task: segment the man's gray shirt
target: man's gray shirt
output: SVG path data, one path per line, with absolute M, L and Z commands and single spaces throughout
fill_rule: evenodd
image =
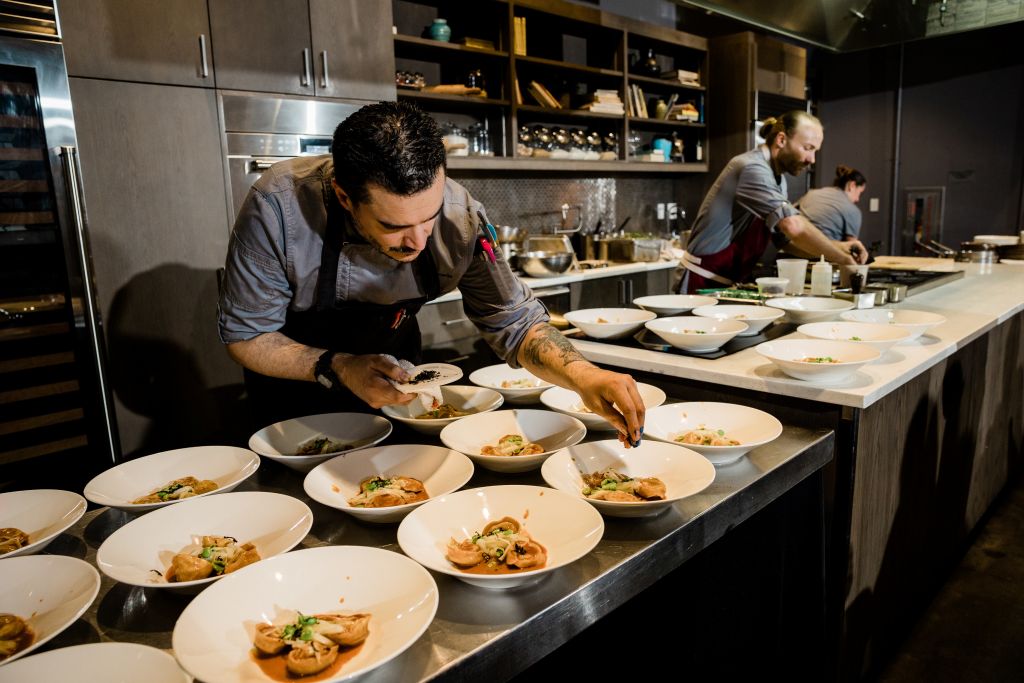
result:
M 796 202 L 796 206 L 804 216 L 830 239 L 840 241 L 844 240 L 848 237 L 858 238 L 861 227 L 862 217 L 861 211 L 849 198 L 841 188 L 833 187 L 826 187 L 811 190 Z
M 316 287 L 327 220 L 327 201 L 334 201 L 332 158 L 328 155 L 298 158 L 275 164 L 253 185 L 238 214 L 231 237 L 219 307 L 219 334 L 224 343 L 242 341 L 283 328 L 288 311 L 305 311 L 316 305 Z M 516 367 L 518 349 L 530 327 L 549 318 L 545 307 L 513 273 L 496 248 L 496 265 L 477 253 L 478 219 L 475 213 L 483 207 L 461 186 L 448 178 L 445 185 L 443 206 L 429 242 L 439 277 L 441 294 L 459 288 L 466 315 L 475 323 L 490 346 L 507 362 Z M 411 263 L 399 263 L 365 241 L 353 227 L 348 212 L 343 211 L 345 240 L 338 262 L 336 300 L 388 304 L 426 296 L 426 287 L 417 280 Z
M 720 174 L 704 199 L 698 212 L 687 247 L 689 253 L 699 256 L 720 252 L 730 244 L 758 218 L 763 219 L 768 228 L 774 231 L 779 220 L 799 213 L 788 201 L 785 177 L 776 177 L 766 157 L 767 148 L 760 147 L 732 158 Z

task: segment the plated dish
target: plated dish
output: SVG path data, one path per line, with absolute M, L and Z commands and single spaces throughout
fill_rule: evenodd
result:
M 906 344 L 915 340 L 934 327 L 942 324 L 946 321 L 945 317 L 935 313 L 905 309 L 866 309 L 864 310 L 853 310 L 841 313 L 840 318 L 845 321 L 862 323 L 885 324 L 908 330 L 911 334 L 899 344 Z
M 218 484 L 211 480 L 199 480 L 191 475 L 177 478 L 130 502 L 134 505 L 140 505 L 176 501 L 214 491 L 218 488 Z
M 594 308 L 568 312 L 564 316 L 569 323 L 579 329 L 587 336 L 596 339 L 617 339 L 626 337 L 642 327 L 644 323 L 657 317 L 656 313 L 650 311 L 632 308 Z
M 722 320 L 693 316 L 659 318 L 645 324 L 648 329 L 676 348 L 695 353 L 714 351 L 739 334 L 748 330 L 748 323 L 738 320 L 726 319 Z
M 700 307 L 713 306 L 719 303 L 718 298 L 698 295 L 672 295 L 656 295 L 640 297 L 632 300 L 634 304 L 645 310 L 653 312 L 659 316 L 678 316 Z
M 682 445 L 706 457 L 716 466 L 727 465 L 736 461 L 752 450 L 773 441 L 782 434 L 783 428 L 781 422 L 769 413 L 742 405 L 718 402 L 687 402 L 660 406 L 647 412 L 645 423 L 645 435 L 655 440 Z
M 213 482 L 217 487 L 191 496 L 191 500 L 229 492 L 254 473 L 259 468 L 259 457 L 250 450 L 226 446 L 200 446 L 162 452 L 131 460 L 111 468 L 93 478 L 86 486 L 84 492 L 85 499 L 102 506 L 108 506 L 131 512 L 143 512 L 175 504 L 184 498 L 168 495 L 153 502 L 135 503 L 141 498 L 158 493 L 171 483 L 186 477 Z
M 348 499 L 348 504 L 353 507 L 360 508 L 376 508 L 391 507 L 424 501 L 429 497 L 423 482 L 415 478 L 398 475 L 383 477 L 379 475 L 374 475 L 360 482 L 359 493 Z
M 693 315 L 721 320 L 738 320 L 747 324 L 748 329 L 737 334 L 738 337 L 746 337 L 758 334 L 774 322 L 785 315 L 784 311 L 778 309 L 756 305 L 741 305 L 727 305 L 705 306 L 693 309 Z
M 835 321 L 831 322 L 810 323 L 799 326 L 797 331 L 811 338 L 847 341 L 871 346 L 883 354 L 891 347 L 908 339 L 911 335 L 910 330 L 894 326 L 872 323 L 867 323 L 844 321 Z
M 765 305 L 785 312 L 787 320 L 799 324 L 831 320 L 835 319 L 840 313 L 854 308 L 854 303 L 842 300 L 823 297 L 779 297 L 766 300 Z
M 461 571 L 470 574 L 495 575 L 537 570 L 543 568 L 547 560 L 547 550 L 526 530 L 525 525 L 515 518 L 507 516 L 499 520 L 488 522 L 481 531 L 475 532 L 468 538 L 457 540 L 453 537 L 449 541 L 444 554 L 449 562 Z
M 855 342 L 809 339 L 783 339 L 763 343 L 756 347 L 757 352 L 777 366 L 783 373 L 797 379 L 823 384 L 834 384 L 846 381 L 863 366 L 878 359 L 881 354 L 878 350 Z
M 51 489 L 37 489 L 11 492 L 0 494 L 0 560 L 17 556 L 34 554 L 42 550 L 60 534 L 72 526 L 84 515 L 87 505 L 83 497 L 73 492 Z
M 588 430 L 614 430 L 613 425 L 599 415 L 589 410 L 576 392 L 560 387 L 552 387 L 544 392 L 541 396 L 541 401 L 546 407 L 571 416 L 581 421 Z M 637 383 L 637 389 L 645 406 L 648 410 L 662 404 L 666 398 L 664 391 L 652 385 L 644 383 Z
M 102 642 L 60 648 L 37 654 L 6 665 L 0 671 L 0 679 L 10 681 L 36 681 L 41 683 L 53 681 L 76 681 L 82 683 L 109 683 L 113 681 L 144 681 L 148 683 L 192 683 L 192 678 L 180 668 L 172 655 L 156 648 L 132 643 Z
M 168 583 L 183 583 L 231 573 L 261 559 L 258 549 L 252 542 L 241 543 L 233 537 L 205 535 L 194 540 L 193 546 L 172 556 L 170 566 L 161 574 Z
M 248 445 L 255 452 L 264 457 L 301 472 L 307 472 L 340 453 L 355 451 L 375 445 L 389 436 L 393 428 L 390 421 L 381 416 L 359 413 L 329 413 L 296 418 L 276 423 L 259 430 L 250 437 Z M 306 447 L 317 452 L 302 452 Z
M 541 393 L 553 385 L 549 382 L 542 380 L 523 368 L 515 369 L 506 364 L 499 364 L 479 369 L 470 374 L 469 378 L 472 383 L 479 386 L 494 389 L 502 395 L 506 403 L 521 405 L 536 403 Z
M 441 440 L 447 447 L 465 454 L 481 467 L 500 472 L 522 472 L 537 468 L 553 452 L 580 442 L 586 436 L 586 428 L 581 421 L 571 416 L 544 410 L 516 409 L 496 411 L 464 418 L 445 427 L 440 434 Z
M 417 431 L 426 434 L 437 434 L 448 424 L 468 415 L 486 412 L 499 408 L 504 403 L 504 398 L 497 390 L 477 386 L 455 385 L 441 386 L 442 404 L 435 409 L 420 413 L 422 405 L 416 400 L 406 406 L 394 405 L 385 406 L 380 410 L 390 419 L 399 421 Z
M 649 501 L 664 500 L 666 496 L 666 487 L 664 482 L 656 477 L 633 477 L 618 471 L 613 467 L 609 466 L 594 472 L 588 473 L 580 472 L 584 483 L 581 492 L 588 499 L 619 502 L 634 503 Z
M 287 673 L 287 679 L 308 677 L 324 673 L 336 673 L 344 662 L 355 656 L 369 635 L 372 615 L 367 613 L 324 613 L 308 615 L 297 612 L 282 624 L 257 624 L 253 635 L 254 659 L 262 671 L 270 677 L 281 680 L 281 669 Z

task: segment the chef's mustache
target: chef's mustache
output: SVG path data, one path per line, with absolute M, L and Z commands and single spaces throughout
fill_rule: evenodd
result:
M 393 247 L 388 249 L 388 253 L 392 253 L 406 255 L 417 253 L 418 251 L 416 248 L 404 247 Z

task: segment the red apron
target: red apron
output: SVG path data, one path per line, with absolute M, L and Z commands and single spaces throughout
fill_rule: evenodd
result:
M 700 289 L 718 288 L 727 287 L 750 276 L 758 260 L 764 252 L 770 240 L 769 230 L 761 217 L 756 219 L 724 249 L 716 253 L 698 256 L 685 252 L 681 263 L 687 270 L 683 283 L 682 293 L 695 293 Z

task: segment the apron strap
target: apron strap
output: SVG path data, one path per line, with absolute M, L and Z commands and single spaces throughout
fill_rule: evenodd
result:
M 706 279 L 714 281 L 727 286 L 734 285 L 733 281 L 721 276 L 701 267 L 701 258 L 693 255 L 684 250 L 681 262 L 684 268 Z

